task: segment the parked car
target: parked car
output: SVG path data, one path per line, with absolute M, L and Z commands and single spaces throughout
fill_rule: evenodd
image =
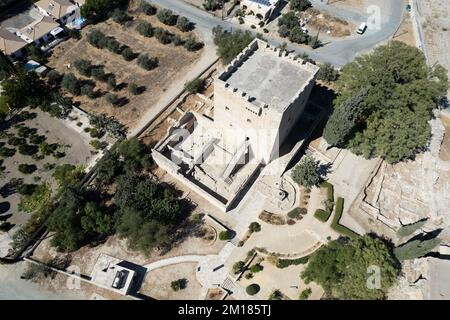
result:
M 367 28 L 367 25 L 364 21 L 363 24 L 362 22 L 357 30 L 357 33 L 361 35 L 365 32 Z
M 43 77 L 47 74 L 48 70 L 48 68 L 47 67 L 42 65 L 36 61 L 32 60 L 29 60 L 29 61 L 25 63 L 24 68 L 27 72 L 34 72 L 38 74 L 39 76 Z

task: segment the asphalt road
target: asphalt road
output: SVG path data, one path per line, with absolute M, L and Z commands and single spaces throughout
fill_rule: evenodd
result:
M 405 4 L 403 0 L 386 1 L 381 10 L 382 21 L 379 30 L 367 30 L 363 36 L 355 36 L 349 39 L 335 41 L 315 50 L 301 48 L 295 45 L 289 44 L 287 49 L 302 53 L 306 52 L 312 58 L 320 62 L 328 62 L 336 66 L 342 66 L 351 61 L 359 53 L 367 52 L 374 48 L 377 44 L 390 38 L 398 28 L 402 21 L 405 8 Z M 181 0 L 147 0 L 147 1 L 172 10 L 177 13 L 185 16 L 195 23 L 197 28 L 202 31 L 204 43 L 212 43 L 211 29 L 219 24 L 225 29 L 229 30 L 234 29 L 248 30 L 239 25 L 226 20 L 222 21 L 203 10 L 195 7 Z M 346 17 L 359 20 L 367 15 L 342 9 L 337 10 L 333 7 L 329 7 L 328 11 L 337 13 L 341 17 Z M 282 42 L 276 39 L 266 38 L 271 45 L 278 45 Z M 320 7 L 327 6 L 321 4 Z

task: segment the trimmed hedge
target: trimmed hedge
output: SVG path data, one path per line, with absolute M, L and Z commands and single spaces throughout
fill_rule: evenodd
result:
M 305 256 L 300 258 L 294 259 L 278 259 L 277 264 L 276 263 L 277 268 L 286 268 L 292 265 L 296 265 L 305 264 L 308 262 L 309 258 L 309 256 Z
M 344 204 L 344 199 L 340 197 L 339 197 L 336 202 L 336 211 L 331 224 L 331 228 L 337 232 L 345 236 L 347 236 L 351 238 L 359 236 L 359 235 L 350 229 L 340 224 L 339 223 L 341 217 L 343 212 Z
M 322 222 L 327 222 L 331 215 L 331 212 L 321 209 L 317 209 L 315 213 L 314 212 L 314 217 L 321 221 Z

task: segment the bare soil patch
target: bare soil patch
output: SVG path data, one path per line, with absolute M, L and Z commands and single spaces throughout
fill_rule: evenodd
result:
M 155 27 L 161 27 L 186 38 L 190 33 L 184 33 L 173 27 L 166 26 L 159 22 L 155 16 L 147 16 L 135 13 L 133 22 L 126 26 L 122 26 L 110 20 L 93 26 L 89 26 L 83 29 L 81 41 L 71 39 L 61 44 L 55 48 L 48 65 L 60 72 L 74 72 L 78 77 L 82 78 L 73 67 L 73 62 L 78 59 L 88 59 L 95 65 L 101 65 L 105 67 L 105 72 L 115 74 L 120 90 L 115 93 L 121 98 L 128 99 L 128 103 L 121 107 L 113 107 L 102 97 L 94 99 L 83 97 L 75 97 L 75 101 L 79 102 L 82 108 L 89 112 L 104 113 L 115 117 L 130 128 L 134 127 L 145 112 L 154 105 L 171 84 L 186 73 L 194 62 L 200 57 L 202 51 L 190 52 L 181 46 L 176 46 L 172 44 L 163 45 L 155 37 L 147 38 L 138 34 L 135 28 L 140 20 L 148 21 Z M 120 43 L 128 46 L 136 53 L 146 53 L 152 57 L 157 57 L 159 61 L 158 67 L 150 71 L 146 71 L 137 65 L 136 60 L 128 62 L 120 55 L 112 53 L 106 49 L 98 49 L 90 45 L 86 39 L 86 35 L 93 29 L 97 29 L 109 36 L 114 36 Z M 132 82 L 147 88 L 143 94 L 135 96 L 130 93 L 126 86 Z M 110 91 L 105 84 L 96 81 L 96 89 L 104 94 Z
M 141 293 L 156 299 L 171 300 L 182 300 L 199 299 L 200 297 L 202 287 L 196 278 L 196 263 L 181 263 L 160 268 L 147 273 L 140 291 Z M 171 282 L 179 279 L 183 279 L 187 280 L 186 288 L 176 291 L 171 288 Z

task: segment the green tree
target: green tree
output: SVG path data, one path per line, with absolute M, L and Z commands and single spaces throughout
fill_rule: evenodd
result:
M 340 299 L 363 299 L 367 300 L 384 299 L 388 290 L 395 282 L 400 269 L 400 265 L 396 259 L 390 247 L 383 241 L 371 235 L 365 235 L 354 239 L 342 238 L 336 240 L 330 241 L 327 245 L 323 246 L 312 254 L 306 267 L 301 276 L 307 284 L 313 281 L 322 286 L 326 293 L 330 296 Z M 367 285 L 368 271 L 370 266 L 378 266 L 381 273 L 381 288 L 369 288 Z
M 68 187 L 79 183 L 83 177 L 85 173 L 83 167 L 69 164 L 64 164 L 56 167 L 52 175 L 55 179 L 62 190 L 64 190 Z
M 33 187 L 33 191 L 29 194 L 25 194 L 22 196 L 20 201 L 18 205 L 18 209 L 25 212 L 30 213 L 35 211 L 50 203 L 51 195 L 51 189 L 49 183 L 46 183 Z M 31 188 L 30 190 L 26 190 L 27 193 L 31 192 Z M 24 192 L 25 190 L 21 190 Z
M 140 34 L 146 37 L 153 37 L 154 33 L 154 29 L 150 23 L 146 21 L 140 21 L 136 27 L 136 31 Z
M 329 63 L 324 63 L 326 64 L 321 65 L 317 75 L 317 80 L 322 80 L 328 83 L 329 83 L 333 82 L 337 80 L 339 76 L 339 72 Z
M 310 1 L 308 0 L 290 0 L 290 9 L 293 10 L 299 11 L 303 11 L 311 7 L 312 5 Z
M 323 136 L 327 142 L 332 146 L 340 147 L 344 146 L 349 137 L 355 128 L 358 120 L 363 114 L 362 102 L 367 95 L 367 89 L 363 88 L 355 97 L 350 97 L 340 105 L 336 106 L 324 129 Z
M 67 73 L 66 75 L 65 73 L 61 82 L 61 87 L 66 90 L 70 93 L 76 96 L 80 95 L 81 91 L 81 84 L 79 80 L 71 73 Z
M 416 240 L 410 241 L 394 249 L 394 253 L 398 260 L 402 261 L 405 260 L 414 259 L 422 257 L 434 249 L 441 243 L 441 239 L 437 238 L 427 240 Z
M 313 159 L 311 156 L 307 155 L 301 161 L 293 170 L 291 176 L 294 181 L 299 184 L 307 188 L 310 188 L 317 185 L 320 181 L 321 177 L 320 178 L 319 168 L 320 170 L 319 162 Z
M 156 16 L 157 16 L 158 20 L 167 25 L 174 26 L 177 22 L 177 15 L 174 14 L 172 10 L 168 9 L 163 9 L 159 10 Z
M 204 80 L 200 78 L 196 78 L 196 79 L 190 81 L 186 83 L 185 83 L 184 87 L 189 93 L 194 94 L 199 92 L 203 90 L 204 88 Z
M 214 43 L 217 45 L 217 52 L 224 64 L 228 64 L 247 46 L 254 40 L 253 34 L 249 31 L 244 32 L 239 30 L 232 32 L 226 31 L 220 26 L 213 28 Z
M 157 10 L 157 8 L 149 3 L 145 0 L 141 0 L 139 5 L 139 9 L 144 13 L 148 15 L 152 15 L 156 14 Z
M 427 66 L 423 53 L 418 49 L 397 41 L 393 41 L 386 45 L 377 47 L 372 53 L 359 56 L 354 61 L 343 68 L 339 80 L 335 82 L 338 95 L 334 102 L 335 107 L 341 105 L 347 100 L 358 95 L 362 89 L 368 88 L 367 96 L 361 101 L 360 108 L 364 111 L 359 119 L 354 133 L 345 144 L 354 152 L 368 157 L 380 156 L 390 163 L 395 163 L 402 160 L 412 158 L 418 153 L 425 149 L 430 137 L 430 127 L 428 123 L 432 116 L 432 111 L 448 90 L 448 80 L 442 66 L 437 66 L 433 69 Z
M 249 231 L 253 233 L 253 232 L 257 232 L 261 231 L 261 225 L 257 222 L 254 222 L 250 223 L 249 227 Z
M 123 238 L 126 238 L 129 248 L 133 250 L 138 250 L 144 253 L 148 254 L 150 250 L 154 249 L 155 247 L 167 245 L 170 241 L 170 238 L 167 226 L 155 220 L 145 218 L 141 212 L 128 207 L 123 210 L 123 211 L 117 226 L 118 235 Z
M 101 208 L 99 204 L 95 202 L 87 202 L 84 208 L 84 214 L 81 218 L 80 222 L 83 229 L 87 232 L 91 232 L 103 235 L 107 235 L 112 233 L 115 229 L 115 224 L 114 215 L 106 213 L 104 208 Z
M 189 19 L 183 16 L 179 16 L 177 19 L 176 26 L 178 29 L 184 32 L 190 31 L 192 28 L 192 24 L 189 20 Z
M 303 31 L 300 26 L 296 26 L 290 31 L 289 40 L 294 43 L 300 43 L 298 44 L 307 43 L 309 38 L 308 34 Z
M 144 53 L 143 53 L 138 56 L 137 62 L 140 67 L 146 70 L 151 70 L 156 68 L 157 67 L 159 63 L 159 59 L 155 57 L 149 57 L 148 54 Z

